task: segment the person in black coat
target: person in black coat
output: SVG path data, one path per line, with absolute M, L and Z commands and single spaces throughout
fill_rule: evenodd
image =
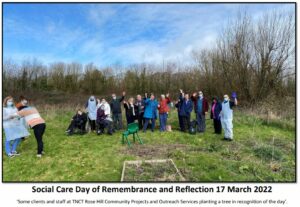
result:
M 137 95 L 137 98 L 135 104 L 134 104 L 137 109 L 137 117 L 140 131 L 142 129 L 145 121 L 144 116 L 144 111 L 145 107 L 144 100 L 143 100 L 141 95 Z
M 110 104 L 112 115 L 112 117 L 115 131 L 123 128 L 122 117 L 121 104 L 124 99 L 126 93 L 124 91 L 122 94 L 122 97 L 118 98 L 117 99 L 116 94 L 113 93 L 112 96 L 112 102 L 111 100 Z
M 126 115 L 127 125 L 134 122 L 137 117 L 137 108 L 134 104 L 134 100 L 133 98 L 129 98 L 128 102 L 124 101 L 124 106 L 126 113 Z
M 213 123 L 215 132 L 217 134 L 221 134 L 222 129 L 220 117 L 220 113 L 222 110 L 222 105 L 220 101 L 219 101 L 217 97 L 215 97 L 212 99 L 211 112 L 211 119 L 213 119 Z
M 72 135 L 73 134 L 75 129 L 77 128 L 79 129 L 81 134 L 83 134 L 85 131 L 85 126 L 87 121 L 87 117 L 86 113 L 82 112 L 82 110 L 80 109 L 78 109 L 76 115 L 74 115 L 68 128 L 66 131 L 66 132 L 68 135 Z
M 183 119 L 181 115 L 180 114 L 181 103 L 179 99 L 175 104 L 175 106 L 177 109 L 179 124 L 179 128 L 180 130 L 183 129 Z

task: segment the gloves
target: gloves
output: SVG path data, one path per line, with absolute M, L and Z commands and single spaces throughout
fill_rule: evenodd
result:
M 231 98 L 232 97 L 233 99 L 237 98 L 237 96 L 236 92 L 232 92 Z

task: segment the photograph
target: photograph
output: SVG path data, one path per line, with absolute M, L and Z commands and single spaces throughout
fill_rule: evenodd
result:
M 296 183 L 296 6 L 295 2 L 208 3 L 200 2 L 32 2 L 2 2 L 2 183 L 209 183 Z M 49 185 L 44 190 L 54 188 Z

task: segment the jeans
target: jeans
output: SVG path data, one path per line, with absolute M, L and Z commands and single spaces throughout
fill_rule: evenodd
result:
M 166 131 L 166 129 L 168 114 L 166 113 L 161 113 L 163 114 L 159 114 L 160 126 L 160 131 Z
M 145 122 L 143 130 L 145 132 L 148 126 L 149 121 L 151 120 L 151 131 L 154 131 L 155 125 L 155 118 L 145 118 Z
M 123 128 L 122 119 L 122 113 L 115 113 L 117 114 L 113 114 L 112 118 L 113 120 L 114 128 L 115 130 L 119 130 Z
M 32 127 L 34 131 L 34 133 L 37 143 L 38 147 L 37 154 L 42 154 L 43 148 L 43 143 L 42 138 L 45 131 L 46 126 L 43 122 L 43 124 L 39 124 L 33 127 Z
M 21 140 L 21 138 L 18 138 L 18 139 L 7 141 L 5 143 L 5 150 L 7 155 L 12 153 L 12 152 L 16 151 L 17 147 L 19 144 Z

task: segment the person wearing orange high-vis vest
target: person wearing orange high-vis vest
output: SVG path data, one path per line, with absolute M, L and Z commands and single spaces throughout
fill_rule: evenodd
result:
M 34 133 L 37 143 L 37 148 L 38 146 L 37 153 L 37 157 L 41 158 L 43 153 L 44 155 L 43 146 L 43 140 L 42 142 L 43 135 L 45 131 L 46 125 L 44 119 L 42 119 L 39 113 L 35 107 L 26 107 L 19 111 L 14 114 L 16 116 L 24 117 L 27 124 L 33 129 Z

